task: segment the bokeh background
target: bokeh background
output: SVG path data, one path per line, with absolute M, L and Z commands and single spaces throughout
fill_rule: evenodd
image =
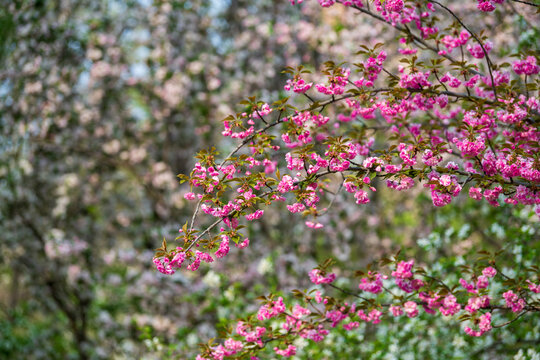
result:
M 176 174 L 189 173 L 197 150 L 214 145 L 224 153 L 236 144 L 221 138 L 221 119 L 238 110 L 238 102 L 251 95 L 271 102 L 285 95 L 283 67 L 304 64 L 315 71 L 327 60 L 354 62 L 359 46 L 385 42 L 390 54 L 397 34 L 382 25 L 338 6 L 323 10 L 315 0 L 295 7 L 286 0 L 211 0 L 207 1 L 111 0 L 1 0 L 0 4 L 0 359 L 193 359 L 198 344 L 219 335 L 219 328 L 258 309 L 256 297 L 273 291 L 287 296 L 290 289 L 310 287 L 306 272 L 331 255 L 338 260 L 338 275 L 344 275 L 400 248 L 427 265 L 441 259 L 432 271 L 441 273 L 465 263 L 470 255 L 481 249 L 505 249 L 507 264 L 526 266 L 539 261 L 538 219 L 529 208 L 490 207 L 462 198 L 447 208 L 435 209 L 419 189 L 402 195 L 379 190 L 369 205 L 361 208 L 345 201 L 336 201 L 323 230 L 306 231 L 301 217 L 293 218 L 280 208 L 267 212 L 264 219 L 248 228 L 251 246 L 195 273 L 180 271 L 168 277 L 155 272 L 150 259 L 164 237 L 171 242 L 194 209 L 182 196 L 190 189 L 178 184 Z M 375 328 L 365 324 L 355 333 L 330 335 L 323 345 L 303 344 L 298 359 L 324 359 L 505 358 L 534 359 L 540 346 L 538 322 L 524 321 L 475 341 L 460 334 L 458 324 L 422 316 L 416 319 L 394 320 Z M 538 31 L 530 28 L 535 18 L 517 6 L 514 17 L 494 16 L 485 32 L 495 38 L 502 52 L 514 47 L 537 48 Z M 484 26 L 475 21 L 475 1 L 463 1 L 462 13 L 473 26 Z M 341 286 L 357 286 L 342 280 Z

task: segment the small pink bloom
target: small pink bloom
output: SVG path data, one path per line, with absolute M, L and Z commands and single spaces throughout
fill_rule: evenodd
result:
M 492 267 L 486 267 L 482 272 L 483 275 L 489 278 L 493 278 L 497 273 L 497 271 Z
M 483 2 L 479 2 L 477 6 L 479 10 L 486 12 L 491 12 L 495 10 L 495 7 L 492 2 L 488 1 L 481 1 Z
M 307 221 L 305 222 L 306 226 L 307 226 L 314 229 L 319 229 L 324 227 L 324 225 L 320 223 L 316 223 L 309 221 Z
M 403 10 L 404 4 L 403 0 L 386 0 L 385 2 L 385 6 L 388 11 L 395 12 L 400 12 Z
M 489 286 L 489 282 L 487 277 L 483 275 L 478 277 L 477 283 L 476 285 L 478 289 L 484 289 L 488 287 Z
M 357 322 L 350 322 L 348 323 L 343 325 L 343 328 L 347 330 L 348 331 L 352 330 L 359 327 L 359 323 Z
M 329 273 L 326 277 L 322 275 L 321 271 L 317 269 L 313 269 L 309 274 L 310 280 L 315 284 L 331 283 L 335 280 L 336 276 L 334 273 Z
M 477 200 L 478 201 L 483 199 L 483 194 L 482 196 L 481 188 L 473 187 L 472 186 L 469 190 L 469 196 L 473 199 Z
M 411 278 L 413 275 L 411 271 L 414 265 L 414 259 L 411 260 L 406 262 L 404 261 L 399 262 L 395 271 L 392 272 L 392 276 L 401 279 Z
M 529 280 L 527 280 L 528 286 L 530 291 L 531 291 L 537 294 L 540 293 L 540 283 L 539 285 L 535 284 Z
M 512 291 L 510 290 L 502 294 L 506 302 L 506 306 L 516 313 L 522 311 L 526 304 L 524 300 L 522 299 L 516 294 Z
M 404 304 L 403 308 L 408 317 L 411 318 L 416 317 L 418 314 L 417 304 L 416 303 L 412 301 L 409 301 Z
M 403 310 L 398 306 L 391 305 L 389 308 L 389 310 L 392 314 L 392 315 L 396 317 L 401 315 L 403 314 Z

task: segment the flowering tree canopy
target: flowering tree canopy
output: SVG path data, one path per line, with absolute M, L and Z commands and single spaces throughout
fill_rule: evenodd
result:
M 320 71 L 312 72 L 306 64 L 284 69 L 289 78 L 284 86 L 287 96 L 269 103 L 252 96 L 241 102 L 242 110 L 223 119 L 223 136 L 237 142 L 229 153 L 221 154 L 214 148 L 199 152 L 192 172 L 178 177 L 192 188 L 184 197 L 196 204 L 192 217 L 180 230 L 177 246 L 164 241 L 153 259 L 158 271 L 170 275 L 181 269 L 195 271 L 204 263 L 213 263 L 229 255 L 231 245 L 243 249 L 258 239 L 248 236 L 245 228 L 276 207 L 289 212 L 292 219 L 304 219 L 307 229 L 337 231 L 328 219 L 335 203 L 350 200 L 362 208 L 384 187 L 416 197 L 428 193 L 434 207 L 448 206 L 462 196 L 497 207 L 504 203 L 513 207 L 531 209 L 540 217 L 540 125 L 538 88 L 540 67 L 535 46 L 520 41 L 520 49 L 508 49 L 499 39 L 486 36 L 480 23 L 473 25 L 466 20 L 473 18 L 490 24 L 492 16 L 537 11 L 538 5 L 530 2 L 496 0 L 456 3 L 436 1 L 347 1 L 319 0 L 321 7 L 346 7 L 345 16 L 360 14 L 383 24 L 397 35 L 397 47 L 374 40 L 358 46 L 356 57 L 345 63 L 325 62 Z M 520 272 L 506 273 L 499 264 L 500 251 L 485 252 L 459 270 L 461 275 L 437 273 L 398 253 L 381 259 L 378 266 L 356 272 L 358 291 L 338 286 L 329 260 L 308 273 L 312 283 L 323 286 L 309 291 L 294 290 L 297 304 L 286 304 L 282 296 L 263 296 L 257 315 L 240 321 L 223 336 L 223 343 L 204 345 L 198 359 L 254 358 L 268 346 L 279 356 L 294 356 L 297 338 L 320 342 L 338 327 L 353 332 L 362 322 L 378 324 L 392 317 L 416 318 L 420 312 L 466 322 L 463 331 L 474 338 L 529 317 L 539 316 L 540 271 L 536 264 L 516 267 Z M 333 289 L 338 295 L 325 295 L 323 288 Z M 290 1 L 293 6 L 304 6 L 301 1 Z M 535 31 L 532 21 L 525 23 Z

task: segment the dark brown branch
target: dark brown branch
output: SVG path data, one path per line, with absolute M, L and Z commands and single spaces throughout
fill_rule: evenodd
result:
M 535 7 L 540 7 L 540 5 L 525 1 L 521 0 L 511 0 L 509 1 L 513 1 L 515 2 L 524 4 Z

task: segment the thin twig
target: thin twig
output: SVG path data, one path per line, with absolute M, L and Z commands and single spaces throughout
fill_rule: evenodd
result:
M 513 319 L 504 323 L 497 325 L 492 325 L 493 328 L 498 328 L 503 327 L 512 323 L 518 319 L 522 316 L 526 314 L 529 311 L 524 311 L 521 313 Z
M 331 284 L 327 284 L 331 287 L 334 288 L 343 293 L 361 299 L 365 301 L 370 301 L 370 300 L 361 296 L 344 289 L 339 287 L 335 285 L 330 283 Z
M 333 205 L 343 186 L 345 180 L 342 173 L 341 172 L 342 177 L 342 181 L 341 181 L 340 185 L 337 190 L 333 195 L 334 195 L 327 208 L 318 214 L 318 216 L 325 215 Z
M 540 5 L 525 1 L 521 0 L 510 0 L 518 3 L 520 3 L 524 4 L 535 7 L 540 7 Z
M 197 236 L 193 241 L 193 242 L 183 251 L 187 253 L 201 238 L 217 225 L 224 220 L 222 219 L 224 218 L 219 218 L 202 232 L 202 233 Z
M 202 196 L 201 198 L 198 202 L 196 206 L 196 208 L 193 214 L 190 224 L 189 232 L 188 235 L 193 229 L 194 223 L 199 211 L 201 203 L 202 203 Z

